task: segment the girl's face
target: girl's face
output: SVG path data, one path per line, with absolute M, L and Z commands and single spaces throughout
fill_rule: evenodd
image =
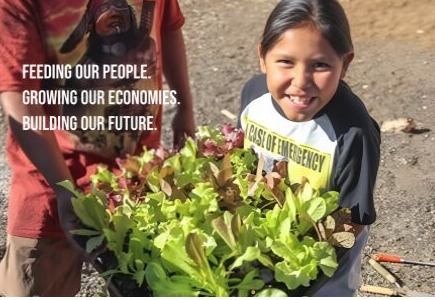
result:
M 337 89 L 340 79 L 344 77 L 347 69 L 353 57 L 353 52 L 343 57 L 338 55 L 330 44 L 317 29 L 308 25 L 285 31 L 278 41 L 264 56 L 261 47 L 258 48 L 262 73 L 266 74 L 268 88 L 272 96 L 289 120 L 298 122 L 310 120 L 317 113 L 331 100 Z

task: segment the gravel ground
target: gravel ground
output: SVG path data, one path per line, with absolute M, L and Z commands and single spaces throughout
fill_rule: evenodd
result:
M 6 221 L 7 205 L 7 199 L 9 188 L 9 184 L 10 172 L 9 167 L 5 159 L 4 154 L 4 150 L 6 126 L 4 123 L 2 110 L 0 110 L 0 117 L 1 121 L 0 126 L 0 130 L 2 138 L 0 140 L 0 147 L 2 152 L 0 155 L 0 216 L 0 257 L 2 257 L 4 252 L 5 238 Z

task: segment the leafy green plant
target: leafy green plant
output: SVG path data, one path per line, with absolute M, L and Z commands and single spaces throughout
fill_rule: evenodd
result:
M 102 167 L 92 178 L 93 190 L 87 194 L 75 190 L 69 182 L 62 182 L 63 186 L 74 192 L 73 205 L 75 212 L 87 228 L 74 233 L 88 236 L 87 252 L 104 244 L 114 255 L 117 261 L 116 267 L 106 270 L 103 276 L 125 275 L 153 296 L 206 296 L 291 295 L 291 291 L 302 286 L 306 287 L 322 273 L 331 277 L 338 266 L 334 246 L 352 247 L 354 237 L 350 232 L 337 232 L 333 216 L 338 211 L 338 193 L 333 191 L 322 193 L 312 188 L 307 180 L 293 189 L 287 180 L 285 163 L 278 163 L 272 173 L 263 175 L 262 168 L 263 161 L 251 149 L 243 149 L 243 133 L 227 124 L 222 130 L 209 127 L 199 127 L 196 140 L 188 139 L 183 149 L 176 153 L 144 149 L 142 156 L 132 156 L 120 162 L 120 172 L 115 174 Z

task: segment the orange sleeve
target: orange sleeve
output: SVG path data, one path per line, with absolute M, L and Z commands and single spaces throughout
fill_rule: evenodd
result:
M 41 85 L 41 80 L 35 79 L 23 79 L 22 70 L 24 64 L 40 64 L 44 63 L 44 43 L 41 34 L 41 29 L 37 20 L 37 10 L 34 6 L 34 1 L 26 0 L 19 0 L 15 1 L 0 1 L 0 72 L 1 76 L 0 85 L 0 92 L 5 91 L 21 91 L 25 89 L 39 89 Z
M 165 2 L 163 16 L 162 29 L 165 30 L 175 30 L 181 28 L 185 21 L 184 15 L 182 13 L 177 0 L 167 0 L 163 2 Z

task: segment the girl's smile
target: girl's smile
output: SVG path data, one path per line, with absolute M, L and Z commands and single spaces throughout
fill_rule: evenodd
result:
M 259 52 L 261 68 L 266 75 L 268 88 L 273 98 L 281 108 L 288 119 L 292 121 L 308 121 L 330 101 L 336 92 L 340 79 L 344 77 L 348 66 L 353 57 L 353 53 L 349 53 L 344 57 L 339 56 L 327 40 L 314 26 L 308 24 L 303 26 L 285 31 L 275 45 L 264 54 L 259 46 Z

